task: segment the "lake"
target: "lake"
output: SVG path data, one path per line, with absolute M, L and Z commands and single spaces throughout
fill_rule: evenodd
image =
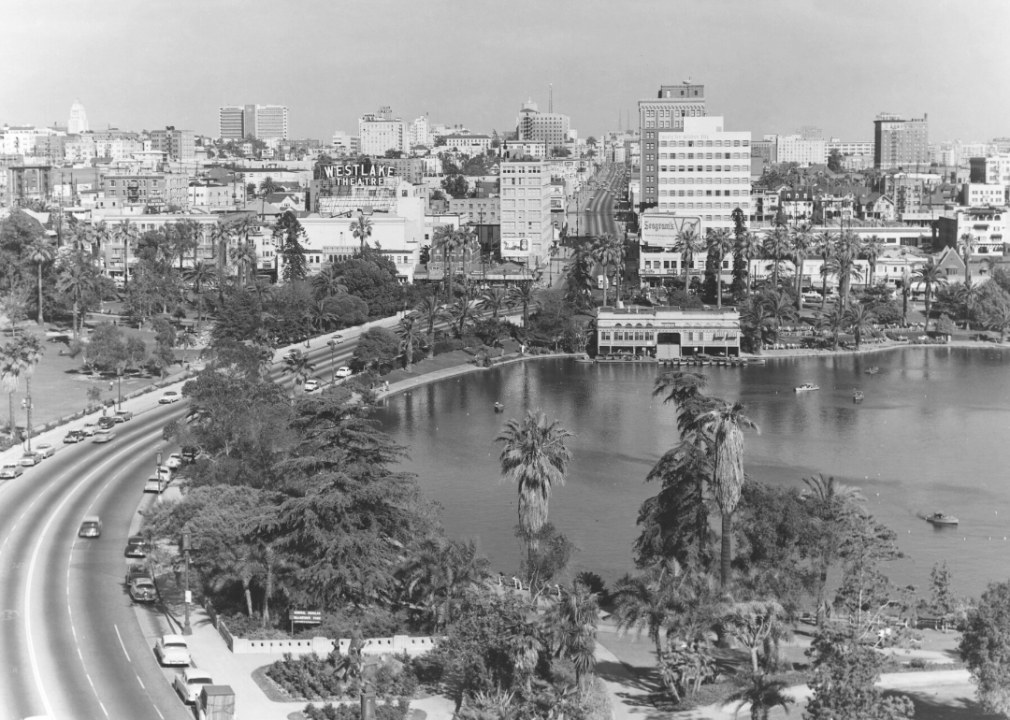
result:
M 889 565 L 893 580 L 925 590 L 933 562 L 947 560 L 959 593 L 978 595 L 989 580 L 1010 577 L 1010 390 L 1007 385 L 1010 354 L 1002 349 L 942 348 L 905 348 L 864 355 L 769 359 L 765 366 L 692 368 L 710 376 L 708 394 L 744 403 L 762 432 L 747 434 L 745 461 L 749 476 L 767 483 L 802 486 L 802 478 L 818 473 L 861 487 L 876 518 L 896 531 L 907 559 Z M 642 501 L 659 490 L 643 481 L 650 468 L 677 439 L 673 407 L 651 398 L 652 385 L 661 369 L 653 365 L 577 364 L 570 360 L 538 360 L 448 379 L 389 399 L 377 415 L 385 430 L 411 451 L 402 468 L 417 473 L 423 490 L 442 506 L 442 521 L 452 537 L 476 537 L 495 570 L 510 574 L 518 569 L 516 487 L 500 482 L 496 437 L 505 421 L 537 406 L 577 435 L 570 445 L 574 456 L 565 486 L 553 490 L 549 520 L 578 545 L 575 569 L 592 569 L 609 582 L 634 569 L 632 545 L 638 534 L 637 513 Z M 959 517 L 957 528 L 935 528 L 922 518 L 938 510 Z M 808 381 L 819 385 L 820 391 L 796 394 L 792 388 Z M 854 387 L 865 391 L 865 400 L 857 405 L 851 400 Z M 503 415 L 492 411 L 496 400 L 506 405 Z M 864 373 L 871 365 L 880 367 L 875 376 Z

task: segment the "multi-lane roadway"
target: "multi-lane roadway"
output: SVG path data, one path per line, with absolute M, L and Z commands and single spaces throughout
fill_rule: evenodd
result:
M 153 611 L 134 609 L 124 586 L 126 544 L 147 477 L 153 473 L 158 448 L 168 455 L 161 433 L 167 422 L 185 415 L 185 404 L 157 406 L 157 392 L 138 402 L 150 408 L 129 422 L 115 426 L 116 438 L 104 446 L 86 442 L 59 447 L 57 453 L 17 479 L 0 484 L 0 648 L 4 660 L 0 665 L 0 720 L 16 720 L 35 715 L 74 720 L 184 720 L 192 717 L 168 685 L 172 673 L 160 668 L 151 650 L 159 625 Z M 320 381 L 329 381 L 331 349 L 324 344 L 308 350 Z M 93 540 L 76 536 L 84 515 L 99 515 L 104 523 L 101 536 Z M 352 351 L 353 339 L 336 345 L 332 355 L 335 365 L 346 363 Z M 292 382 L 276 365 L 270 374 L 284 384 Z
M 578 197 L 578 218 L 569 218 L 569 232 L 573 235 L 593 237 L 608 233 L 620 236 L 624 233 L 616 221 L 614 215 L 615 205 L 619 197 L 620 171 L 612 164 L 600 175 L 595 178 L 595 186 L 581 191 Z

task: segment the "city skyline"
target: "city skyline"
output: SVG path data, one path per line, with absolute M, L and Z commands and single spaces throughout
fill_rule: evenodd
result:
M 546 110 L 552 84 L 555 111 L 567 114 L 582 137 L 637 125 L 636 101 L 654 96 L 659 86 L 689 79 L 705 85 L 711 114 L 724 115 L 729 130 L 787 134 L 803 126 L 819 126 L 826 138 L 872 139 L 874 118 L 883 111 L 916 118 L 929 113 L 931 140 L 983 140 L 1010 135 L 1010 96 L 997 90 L 1010 67 L 997 30 L 1010 18 L 1010 6 L 994 0 L 976 0 L 957 7 L 941 2 L 848 3 L 843 10 L 823 2 L 639 2 L 626 6 L 596 0 L 552 3 L 490 2 L 415 4 L 394 0 L 349 8 L 311 0 L 292 7 L 305 22 L 263 23 L 277 8 L 262 2 L 206 4 L 183 0 L 170 16 L 151 5 L 99 0 L 83 12 L 65 13 L 56 1 L 12 8 L 6 19 L 15 30 L 0 54 L 6 66 L 20 69 L 0 79 L 5 124 L 65 124 L 75 98 L 87 108 L 91 128 L 155 129 L 170 125 L 216 137 L 220 106 L 243 103 L 275 104 L 290 107 L 290 137 L 328 140 L 336 130 L 354 132 L 359 117 L 386 105 L 407 122 L 426 112 L 433 123 L 462 124 L 477 132 L 512 130 L 522 103 L 530 97 Z M 958 62 L 949 61 L 950 48 L 958 49 Z M 97 36 L 118 40 L 95 43 Z

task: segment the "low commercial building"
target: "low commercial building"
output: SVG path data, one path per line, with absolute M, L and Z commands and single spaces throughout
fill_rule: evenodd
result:
M 700 354 L 740 356 L 740 317 L 737 309 L 725 308 L 716 310 L 684 309 L 677 307 L 636 307 L 625 308 L 602 307 L 597 313 L 597 346 L 599 354 L 628 354 L 647 355 L 662 360 Z

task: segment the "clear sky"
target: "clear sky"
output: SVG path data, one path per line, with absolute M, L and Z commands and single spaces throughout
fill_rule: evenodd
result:
M 568 114 L 583 137 L 618 128 L 618 115 L 628 112 L 636 128 L 636 100 L 655 96 L 659 86 L 689 78 L 706 86 L 709 114 L 726 116 L 727 129 L 786 134 L 808 124 L 847 140 L 872 139 L 872 118 L 882 110 L 930 119 L 930 140 L 983 140 L 1010 135 L 1010 0 L 269 0 L 1 0 L 0 123 L 66 124 L 73 99 L 82 100 L 92 128 L 150 129 L 170 125 L 216 136 L 218 107 L 223 104 L 283 104 L 289 106 L 291 136 L 328 139 L 337 128 L 356 134 L 356 118 L 385 104 L 405 120 L 427 113 L 433 123 L 462 124 L 474 131 L 513 129 L 519 105 L 530 95 L 546 111 L 549 83 L 554 85 L 554 110 Z

